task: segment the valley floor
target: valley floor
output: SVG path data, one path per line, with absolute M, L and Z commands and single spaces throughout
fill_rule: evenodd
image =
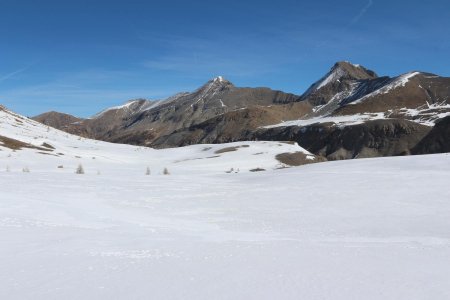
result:
M 224 173 L 225 169 L 233 165 L 224 163 L 218 172 L 176 172 L 166 177 L 157 172 L 144 176 L 145 164 L 138 164 L 137 170 L 103 171 L 98 176 L 94 171 L 81 175 L 56 170 L 56 162 L 51 173 L 35 164 L 27 174 L 18 169 L 23 166 L 17 162 L 9 172 L 0 171 L 0 299 L 450 299 L 450 154 L 368 159 L 321 163 L 286 169 L 271 169 L 264 172 Z

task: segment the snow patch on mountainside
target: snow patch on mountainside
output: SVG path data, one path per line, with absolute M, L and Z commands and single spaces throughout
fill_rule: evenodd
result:
M 318 117 L 307 119 L 296 120 L 290 121 L 286 121 L 278 124 L 261 127 L 264 128 L 284 127 L 295 126 L 306 126 L 319 123 L 333 123 L 340 126 L 348 126 L 360 124 L 364 123 L 365 121 L 383 119 L 387 119 L 382 111 L 378 113 L 370 113 L 350 115 L 336 116 L 330 116 Z
M 293 126 L 306 126 L 319 123 L 333 123 L 339 126 L 349 126 L 361 124 L 368 121 L 401 117 L 407 120 L 426 126 L 434 126 L 437 121 L 445 117 L 450 115 L 450 105 L 443 101 L 442 103 L 430 104 L 413 109 L 407 108 L 403 108 L 395 110 L 390 110 L 385 113 L 384 112 L 370 113 L 360 113 L 352 115 L 348 115 L 332 116 L 328 115 L 298 120 L 287 121 L 272 125 L 261 127 L 264 128 L 286 127 Z M 319 107 L 315 112 L 319 114 L 321 110 L 325 110 L 327 106 L 332 105 L 332 100 L 330 103 Z M 342 95 L 339 94 L 334 97 L 338 98 Z
M 366 99 L 376 96 L 376 95 L 385 94 L 395 89 L 400 87 L 404 87 L 410 80 L 412 78 L 422 73 L 418 72 L 411 72 L 402 75 L 395 78 L 391 82 L 376 90 L 371 93 L 368 94 L 355 101 L 348 103 L 351 104 L 356 104 L 360 103 Z
M 158 105 L 159 101 L 146 100 L 142 99 L 137 99 L 139 100 L 131 100 L 122 105 L 111 107 L 110 107 L 91 117 L 90 119 L 94 119 L 98 118 L 102 116 L 106 113 L 110 111 L 126 110 L 133 113 L 138 112 L 144 108 L 145 107 L 152 107 Z M 139 110 L 135 110 L 134 111 L 133 106 L 139 105 L 140 102 L 144 102 L 139 106 Z
M 303 97 L 305 97 L 322 88 L 326 86 L 331 83 L 336 81 L 344 75 L 345 75 L 345 71 L 340 68 L 336 68 L 330 72 L 324 77 L 310 87 L 303 95 Z
M 341 65 L 337 64 L 328 73 L 309 88 L 303 95 L 303 97 L 306 97 L 314 92 L 315 92 L 332 83 L 336 82 L 340 82 L 341 78 L 347 75 L 348 71 L 344 69 Z M 353 64 L 347 61 L 342 62 L 346 64 L 348 64 L 347 65 L 357 69 L 362 69 L 362 66 L 357 64 Z
M 446 104 L 446 101 L 441 103 L 429 104 L 426 106 L 419 107 L 414 109 L 408 108 L 403 108 L 395 112 L 404 116 L 413 121 L 423 125 L 430 126 L 434 126 L 438 120 L 450 115 L 450 104 Z M 392 111 L 388 112 L 392 114 Z
M 338 68 L 332 72 L 325 78 L 318 82 L 317 86 L 314 87 L 314 90 L 318 90 L 327 85 L 338 80 L 344 75 L 345 75 L 345 73 L 342 69 Z

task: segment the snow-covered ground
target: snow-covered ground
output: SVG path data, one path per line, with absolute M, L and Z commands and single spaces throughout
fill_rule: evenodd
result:
M 132 172 L 76 175 L 72 173 L 42 172 L 1 172 L 0 221 L 0 299 L 424 299 L 450 299 L 450 195 L 448 181 L 450 174 L 450 154 L 441 155 L 355 160 L 316 164 L 296 168 L 254 173 L 202 175 L 178 174 L 167 176 L 146 176 Z
M 450 154 L 328 162 L 278 170 L 274 155 L 282 151 L 300 151 L 298 146 L 281 143 L 238 143 L 233 145 L 193 146 L 179 149 L 157 150 L 98 142 L 73 137 L 27 120 L 12 123 L 4 113 L 0 119 L 0 136 L 16 137 L 37 145 L 47 142 L 56 148 L 50 155 L 41 154 L 35 149 L 13 150 L 0 146 L 0 270 L 0 299 L 450 299 L 450 190 L 448 184 L 450 173 Z M 73 172 L 81 161 L 87 174 L 79 175 Z M 229 167 L 240 168 L 240 173 L 224 173 Z M 265 168 L 267 172 L 246 172 L 253 167 Z M 238 147 L 236 151 L 215 153 L 219 149 Z M 167 167 L 172 175 L 159 175 L 163 167 Z M 153 174 L 144 175 L 148 165 Z M 22 172 L 22 167 L 29 167 L 30 173 Z

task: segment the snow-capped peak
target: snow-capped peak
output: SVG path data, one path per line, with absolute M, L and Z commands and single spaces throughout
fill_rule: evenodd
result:
M 213 81 L 216 82 L 223 82 L 224 80 L 222 76 L 218 76 L 214 78 Z
M 207 91 L 216 90 L 220 90 L 226 87 L 234 85 L 229 81 L 225 79 L 225 78 L 221 76 L 217 76 L 210 80 L 204 85 L 197 90 L 198 91 L 202 91 L 209 90 Z
M 222 76 L 218 76 L 216 77 L 215 77 L 208 82 L 208 83 L 212 83 L 218 85 L 222 85 L 231 84 L 231 82 L 226 79 Z

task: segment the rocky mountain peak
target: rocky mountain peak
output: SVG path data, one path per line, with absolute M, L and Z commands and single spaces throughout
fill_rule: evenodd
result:
M 363 67 L 363 66 L 351 63 L 347 61 L 341 61 L 334 64 L 334 65 L 326 75 L 312 85 L 310 87 L 303 95 L 303 99 L 310 99 L 314 105 L 319 105 L 327 103 L 329 100 L 337 94 L 343 91 L 349 90 L 352 83 L 356 81 L 363 80 L 374 79 L 378 77 L 376 73 Z
M 328 74 L 336 74 L 339 76 L 335 76 L 335 79 L 349 79 L 354 80 L 373 79 L 378 77 L 375 72 L 364 67 L 358 64 L 353 64 L 347 61 L 340 61 L 333 66 Z
M 222 76 L 218 76 L 208 81 L 206 85 L 214 84 L 212 85 L 216 86 L 233 86 L 233 84 Z
M 224 78 L 222 76 L 218 76 L 214 78 L 213 79 L 214 82 L 219 82 L 219 83 L 224 81 Z
M 221 76 L 219 76 L 210 80 L 196 91 L 194 94 L 199 96 L 203 99 L 207 96 L 212 96 L 224 91 L 229 90 L 235 86 L 229 81 L 225 79 Z

